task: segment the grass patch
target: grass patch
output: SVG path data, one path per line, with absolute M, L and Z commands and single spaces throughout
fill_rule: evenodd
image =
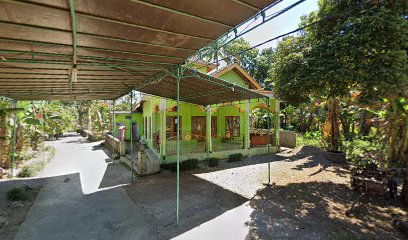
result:
M 26 186 L 24 187 L 15 187 L 7 191 L 7 200 L 10 201 L 23 201 L 27 200 L 29 196 L 28 192 L 30 189 L 30 188 Z
M 32 164 L 32 165 L 28 166 L 23 166 L 19 173 L 18 172 L 17 177 L 22 178 L 26 178 L 34 176 L 34 174 L 36 171 L 37 173 L 36 168 L 39 168 L 35 166 L 31 166 L 33 165 L 37 165 L 36 164 Z M 41 168 L 42 170 L 42 167 Z
M 228 162 L 232 162 L 241 161 L 243 156 L 241 153 L 235 153 L 237 154 L 233 154 L 229 155 Z
M 55 155 L 55 148 L 51 147 L 52 146 L 48 146 L 44 148 L 44 152 L 45 150 L 47 155 L 46 159 L 42 160 L 23 166 L 20 171 L 17 175 L 17 177 L 22 178 L 34 177 L 35 176 L 52 160 Z
M 193 170 L 197 168 L 198 163 L 198 159 L 189 159 L 182 162 L 180 162 L 180 171 L 184 171 Z M 175 162 L 171 163 L 168 163 L 160 165 L 162 169 L 169 170 L 173 172 L 177 172 L 177 163 Z

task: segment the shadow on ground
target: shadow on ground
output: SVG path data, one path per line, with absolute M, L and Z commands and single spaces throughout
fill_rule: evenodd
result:
M 284 152 L 278 153 L 254 156 L 255 157 L 244 157 L 242 161 L 232 162 L 221 161 L 218 167 L 211 168 L 205 167 L 201 167 L 196 173 L 212 172 L 220 170 L 236 168 L 266 163 L 271 162 L 271 163 L 278 162 L 300 162 L 291 169 L 301 171 L 304 169 L 309 168 L 313 168 L 319 165 L 320 171 L 313 174 L 317 174 L 322 171 L 327 171 L 327 167 L 333 167 L 335 170 L 329 170 L 338 175 L 343 177 L 348 176 L 348 171 L 342 168 L 342 165 L 334 164 L 327 160 L 323 155 L 323 151 L 315 147 L 309 146 L 303 146 L 296 149 L 286 149 Z
M 241 205 L 248 200 L 248 199 L 188 173 L 182 173 L 180 177 L 180 224 L 176 226 L 176 175 L 171 173 L 162 173 L 162 174 L 139 178 L 134 184 L 124 187 L 134 202 L 138 210 L 144 217 L 146 221 L 152 224 L 149 234 L 149 239 L 168 239 L 179 235 L 187 231 L 221 215 L 227 211 L 235 208 Z
M 115 162 L 117 163 L 109 163 L 106 168 L 105 172 L 99 186 L 99 190 L 103 190 L 109 188 L 121 186 L 125 185 L 130 184 L 131 180 L 131 174 L 129 170 L 124 165 L 119 162 Z M 136 176 L 134 176 L 134 179 L 136 179 Z
M 252 220 L 248 224 L 251 229 L 246 239 L 383 239 L 402 238 L 398 231 L 392 227 L 392 220 L 406 218 L 406 209 L 402 208 L 395 200 L 376 199 L 362 198 L 354 212 L 353 216 L 347 217 L 345 214 L 351 205 L 357 198 L 347 185 L 327 182 L 308 182 L 304 183 L 294 183 L 283 186 L 273 186 L 260 190 L 254 198 L 249 203 L 254 210 L 251 216 Z
M 130 184 L 131 175 L 128 169 L 119 162 L 111 163 L 95 169 L 80 169 L 80 173 L 27 181 L 44 186 L 29 213 L 26 220 L 20 228 L 15 239 L 166 239 L 183 236 L 188 240 L 194 229 L 204 238 L 210 234 L 216 239 L 219 233 L 225 229 L 244 232 L 242 236 L 250 239 L 387 239 L 400 237 L 399 233 L 391 227 L 392 220 L 406 217 L 406 210 L 394 202 L 390 202 L 370 199 L 363 199 L 352 217 L 346 217 L 345 213 L 356 198 L 345 183 L 336 182 L 330 176 L 344 176 L 349 173 L 340 168 L 335 168 L 321 156 L 319 152 L 306 152 L 307 148 L 296 152 L 290 152 L 247 158 L 240 162 L 228 163 L 223 160 L 217 168 L 204 168 L 180 174 L 180 224 L 176 225 L 176 174 L 164 171 L 158 174 L 142 177 L 135 177 L 135 181 Z M 268 160 L 274 163 L 272 172 L 276 180 L 285 177 L 289 179 L 296 174 L 295 181 L 264 188 L 262 184 L 266 180 Z M 229 214 L 245 207 L 245 218 L 236 219 L 234 215 Z M 97 190 L 85 195 L 83 185 L 88 182 Z M 12 183 L 0 182 L 0 192 L 11 187 Z M 319 177 L 328 171 L 332 174 L 326 179 Z M 94 176 L 99 176 L 94 186 Z M 214 221 L 223 217 L 223 221 Z M 228 213 L 231 218 L 224 218 Z M 305 179 L 298 178 L 301 174 Z M 17 184 L 24 184 L 13 180 Z

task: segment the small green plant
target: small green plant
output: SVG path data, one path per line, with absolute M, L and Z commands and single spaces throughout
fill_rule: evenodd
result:
M 364 136 L 358 136 L 352 141 L 343 141 L 343 146 L 342 150 L 347 153 L 348 158 L 352 163 L 358 167 L 364 167 L 370 164 L 374 164 L 378 166 L 382 163 L 385 163 L 386 147 L 380 138 L 376 137 Z M 391 167 L 401 167 L 397 165 L 399 164 L 395 164 Z
M 32 167 L 28 166 L 23 166 L 19 173 L 18 172 L 17 177 L 22 178 L 26 178 L 34 176 L 34 171 Z
M 186 171 L 196 169 L 198 164 L 198 159 L 189 159 L 179 163 L 181 164 L 178 166 L 180 167 L 180 171 Z M 169 170 L 176 172 L 177 170 L 177 163 L 175 162 L 171 163 L 168 163 L 160 165 L 162 169 Z
M 297 133 L 296 136 L 296 144 L 298 147 L 301 146 L 314 146 L 320 148 L 324 147 L 323 146 L 321 139 L 322 138 L 321 135 L 317 135 L 314 133 L 307 134 L 307 137 L 299 133 Z
M 29 188 L 27 187 L 15 187 L 11 189 L 7 192 L 7 200 L 10 201 L 23 201 L 27 199 L 28 197 L 27 190 L 29 190 Z
M 232 162 L 241 161 L 243 156 L 241 153 L 235 153 L 237 154 L 233 154 L 229 155 L 229 157 L 228 162 Z
M 216 158 L 211 157 L 211 158 L 206 159 L 208 160 L 209 167 L 214 167 L 218 166 L 219 162 L 219 160 L 220 159 Z
M 320 131 L 309 131 L 305 133 L 304 136 L 307 139 L 320 139 L 322 134 L 321 133 Z

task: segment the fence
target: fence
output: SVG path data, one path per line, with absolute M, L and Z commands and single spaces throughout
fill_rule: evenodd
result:
M 122 156 L 126 154 L 126 148 L 125 143 L 124 141 L 120 141 L 116 138 L 113 138 L 112 135 L 108 134 L 105 134 L 105 142 L 106 146 L 109 151 L 112 151 L 112 144 L 114 144 L 115 153 L 116 152 L 120 152 L 118 153 Z

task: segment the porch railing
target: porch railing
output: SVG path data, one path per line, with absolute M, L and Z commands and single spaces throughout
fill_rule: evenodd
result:
M 229 138 L 222 138 L 224 137 L 217 138 L 213 138 L 212 143 L 212 148 L 213 152 L 216 151 L 229 150 L 238 149 L 242 149 L 244 148 L 245 140 L 246 140 L 245 136 L 241 135 L 239 136 L 233 136 Z
M 190 153 L 205 153 L 207 150 L 207 145 L 206 138 L 205 136 L 188 134 L 190 135 L 187 137 L 183 134 L 182 138 L 180 142 L 180 152 L 181 154 Z M 171 137 L 167 139 L 166 144 L 166 152 L 168 155 L 172 155 L 177 154 L 177 137 Z

